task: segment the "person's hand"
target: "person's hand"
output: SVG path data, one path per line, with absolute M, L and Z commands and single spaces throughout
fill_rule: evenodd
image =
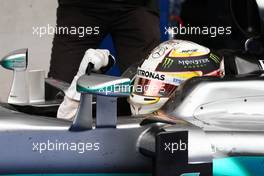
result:
M 87 68 L 89 63 L 91 63 L 93 64 L 93 68 L 92 70 L 96 72 L 100 70 L 102 68 L 108 66 L 110 53 L 108 50 L 98 49 L 88 49 L 85 53 L 85 54 L 80 65 L 78 72 L 76 76 L 80 77 L 81 76 L 85 74 Z

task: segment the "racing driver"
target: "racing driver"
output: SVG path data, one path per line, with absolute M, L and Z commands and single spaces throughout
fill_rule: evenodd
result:
M 222 59 L 214 53 L 210 51 L 210 49 L 190 41 L 178 40 L 170 40 L 161 44 L 153 50 L 149 56 L 137 70 L 137 74 L 136 74 L 132 93 L 129 98 L 130 107 L 133 115 L 139 115 L 150 114 L 156 112 L 165 104 L 174 93 L 178 86 L 179 86 L 185 81 L 193 77 L 208 76 L 215 76 L 219 77 L 224 75 L 223 63 Z

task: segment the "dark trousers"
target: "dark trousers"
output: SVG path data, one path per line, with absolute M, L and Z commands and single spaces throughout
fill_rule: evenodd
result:
M 126 70 L 131 65 L 145 58 L 152 49 L 159 44 L 160 40 L 159 21 L 159 15 L 154 11 L 142 5 L 121 3 L 107 1 L 99 2 L 99 0 L 90 3 L 82 4 L 60 4 L 57 10 L 57 29 L 60 27 L 74 28 L 83 27 L 88 27 L 89 31 L 92 27 L 92 34 L 87 34 L 82 37 L 78 34 L 73 33 L 71 34 L 55 34 L 52 50 L 50 66 L 49 77 L 62 80 L 70 83 L 77 72 L 81 61 L 86 50 L 90 48 L 98 48 L 101 42 L 107 34 L 111 34 L 117 54 L 117 62 L 122 72 Z M 99 33 L 93 29 L 98 29 L 99 26 Z

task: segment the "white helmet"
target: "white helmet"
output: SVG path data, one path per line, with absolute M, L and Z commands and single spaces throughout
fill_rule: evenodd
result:
M 210 49 L 195 43 L 189 41 L 179 40 L 170 40 L 163 43 L 153 50 L 149 56 L 138 69 L 134 84 L 132 93 L 129 98 L 132 114 L 136 115 L 139 114 L 150 114 L 160 109 L 165 104 L 176 89 L 181 83 L 190 78 L 197 76 L 220 76 L 221 74 L 220 66 L 221 62 L 221 58 L 210 52 Z

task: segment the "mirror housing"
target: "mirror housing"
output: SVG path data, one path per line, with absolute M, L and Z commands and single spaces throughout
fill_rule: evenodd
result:
M 90 130 L 93 128 L 92 105 L 92 98 L 94 94 L 96 97 L 96 128 L 116 128 L 117 122 L 117 97 L 128 97 L 130 94 L 130 90 L 131 80 L 128 78 L 123 78 L 104 75 L 96 74 L 89 75 L 85 75 L 80 78 L 77 82 L 77 91 L 81 93 L 81 98 L 79 108 L 76 115 L 73 123 L 69 131 L 81 131 Z
M 4 57 L 3 58 L 0 62 L 1 66 L 6 69 L 10 70 L 19 71 L 25 71 L 27 69 L 28 61 L 28 49 L 18 49 L 20 50 L 16 50 L 10 53 Z
M 85 75 L 80 78 L 77 83 L 77 91 L 81 93 L 105 96 L 114 97 L 128 97 L 130 94 L 131 84 L 131 80 L 128 78 L 124 78 L 109 76 L 97 74 L 94 74 L 90 75 Z
M 13 72 L 13 77 L 12 86 L 9 94 L 8 101 L 9 104 L 22 104 L 27 103 L 29 102 L 29 98 L 27 85 L 26 76 L 26 71 L 28 63 L 28 49 L 21 49 L 13 51 L 1 59 L 0 64 L 3 68 L 14 71 Z

